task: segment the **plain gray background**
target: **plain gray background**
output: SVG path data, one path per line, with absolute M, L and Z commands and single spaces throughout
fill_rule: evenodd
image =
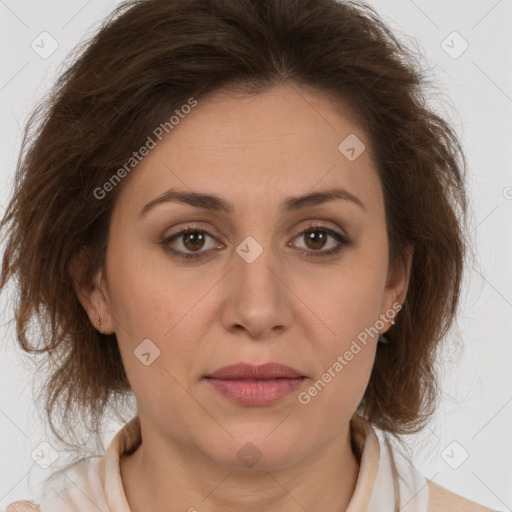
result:
M 512 110 L 512 0 L 451 1 L 423 0 L 377 0 L 369 2 L 407 44 L 420 51 L 444 94 L 431 99 L 432 106 L 453 123 L 463 143 L 470 170 L 469 186 L 473 205 L 472 235 L 477 251 L 477 266 L 468 271 L 460 309 L 459 325 L 465 351 L 458 353 L 447 338 L 445 356 L 441 369 L 443 398 L 435 421 L 423 432 L 408 439 L 416 454 L 415 464 L 423 474 L 454 492 L 498 510 L 512 510 L 512 378 L 510 370 L 512 343 L 508 321 L 512 315 L 512 231 L 510 227 L 512 216 L 511 116 Z M 47 2 L 32 0 L 0 0 L 1 65 L 0 69 L 1 161 L 0 211 L 3 211 L 11 190 L 22 128 L 33 107 L 63 69 L 62 61 L 76 44 L 93 33 L 98 24 L 117 2 L 102 0 L 74 0 Z M 0 298 L 0 507 L 16 499 L 36 497 L 38 479 L 45 476 L 47 471 L 38 466 L 30 455 L 43 441 L 51 442 L 36 413 L 31 392 L 32 375 L 20 362 L 20 351 L 16 350 L 9 295 L 5 292 Z M 119 426 L 114 423 L 104 439 L 107 443 Z M 41 53 L 52 50 L 52 38 L 59 46 L 50 56 Z

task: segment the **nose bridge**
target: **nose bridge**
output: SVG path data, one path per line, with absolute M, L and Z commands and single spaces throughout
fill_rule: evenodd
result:
M 272 244 L 269 234 L 261 233 L 254 236 L 250 235 L 245 238 L 236 248 L 236 252 L 237 256 L 235 273 L 243 292 L 243 287 L 255 298 L 262 293 L 266 295 L 265 302 L 270 305 L 269 302 L 276 301 L 276 294 L 280 285 L 276 277 L 276 272 L 275 268 L 278 258 L 272 253 Z
M 238 244 L 234 258 L 234 267 L 230 275 L 228 309 L 224 313 L 224 321 L 227 322 L 226 328 L 243 327 L 254 336 L 273 329 L 277 326 L 281 327 L 290 321 L 290 313 L 286 295 L 286 288 L 281 281 L 280 270 L 282 266 L 278 255 L 273 254 L 270 234 L 262 232 L 253 235 L 249 235 Z

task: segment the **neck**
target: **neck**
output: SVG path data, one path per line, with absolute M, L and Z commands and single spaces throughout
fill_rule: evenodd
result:
M 263 470 L 234 468 L 221 465 L 179 443 L 170 443 L 167 437 L 165 445 L 155 436 L 142 434 L 144 441 L 132 454 L 122 456 L 120 462 L 122 479 L 131 512 L 142 512 L 146 510 L 201 512 L 219 512 L 227 510 L 282 512 L 295 512 L 299 510 L 322 510 L 330 512 L 345 512 L 353 493 L 359 472 L 359 460 L 352 450 L 350 426 L 348 424 L 344 430 L 323 447 L 297 462 L 288 466 Z

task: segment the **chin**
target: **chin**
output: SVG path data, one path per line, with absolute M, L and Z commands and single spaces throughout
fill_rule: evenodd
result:
M 219 453 L 221 440 L 216 441 L 209 447 L 210 457 L 222 465 L 232 469 L 265 470 L 276 470 L 291 466 L 305 456 L 304 434 L 297 432 L 293 435 L 283 427 L 282 432 L 272 432 L 272 429 L 264 428 L 251 432 L 245 429 L 243 433 L 230 432 L 234 435 L 227 444 L 225 442 L 225 450 Z M 274 430 L 278 423 L 274 423 Z

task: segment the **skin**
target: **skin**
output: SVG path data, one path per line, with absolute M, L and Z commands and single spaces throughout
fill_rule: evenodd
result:
M 127 375 L 137 400 L 143 443 L 132 455 L 121 457 L 121 474 L 132 512 L 147 510 L 250 511 L 345 511 L 354 490 L 360 465 L 351 449 L 349 423 L 365 392 L 374 362 L 377 337 L 369 338 L 366 346 L 306 405 L 297 401 L 298 392 L 306 390 L 348 349 L 359 333 L 371 326 L 395 304 L 404 302 L 411 266 L 390 268 L 382 189 L 371 155 L 367 135 L 324 94 L 283 84 L 259 95 L 246 96 L 218 93 L 202 101 L 150 152 L 124 182 L 113 213 L 105 266 L 90 287 L 77 290 L 95 328 L 100 315 L 103 333 L 116 333 Z M 307 378 L 300 389 L 268 406 L 245 406 L 231 401 L 205 384 L 203 376 L 221 367 L 239 362 L 260 364 L 274 360 L 300 370 Z M 215 194 L 233 203 L 235 214 L 208 211 L 177 202 L 161 203 L 139 218 L 143 206 L 170 188 Z M 361 200 L 367 210 L 348 200 L 334 200 L 285 214 L 278 209 L 285 198 L 341 186 Z M 188 226 L 207 232 L 203 246 L 182 236 L 169 244 L 176 250 L 209 253 L 200 260 L 172 258 L 159 243 Z M 352 242 L 334 256 L 306 257 L 340 245 L 333 237 L 315 246 L 303 233 L 313 222 L 344 235 Z M 354 161 L 349 161 L 337 148 L 349 134 L 355 134 L 368 148 Z M 161 350 L 160 357 L 147 367 L 133 354 L 143 339 L 150 339 Z M 264 250 L 252 263 L 245 261 L 235 250 L 247 236 L 253 237 Z M 248 469 L 236 454 L 249 441 L 262 453 L 258 464 Z M 391 325 L 388 320 L 379 332 L 385 332 Z

